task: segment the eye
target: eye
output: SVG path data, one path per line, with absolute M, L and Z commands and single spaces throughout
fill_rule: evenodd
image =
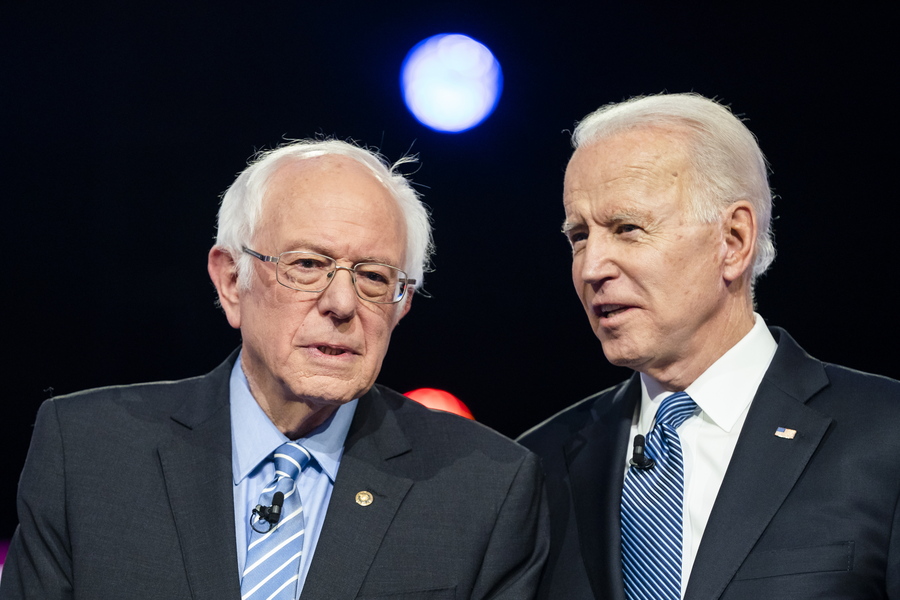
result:
M 294 255 L 286 254 L 287 260 L 284 261 L 284 267 L 288 269 L 315 270 L 324 269 L 328 269 L 330 266 L 327 261 L 322 258 L 312 255 L 299 253 Z
M 384 284 L 388 284 L 388 279 L 384 274 L 373 271 L 363 271 L 358 274 L 373 283 Z
M 399 277 L 399 271 L 391 267 L 375 263 L 361 263 L 356 266 L 355 270 L 358 282 L 368 288 L 372 289 L 372 286 L 388 286 L 395 285 Z
M 641 230 L 639 226 L 632 224 L 626 223 L 618 225 L 616 229 L 616 233 L 621 234 L 625 234 L 630 233 Z
M 569 242 L 573 247 L 580 242 L 587 240 L 588 236 L 587 232 L 581 231 L 571 231 L 566 234 Z
M 301 258 L 291 263 L 291 266 L 307 269 L 311 269 L 318 268 L 322 266 L 322 261 L 310 258 Z

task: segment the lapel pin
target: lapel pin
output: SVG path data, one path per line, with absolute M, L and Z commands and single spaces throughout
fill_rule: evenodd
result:
M 371 505 L 374 499 L 373 496 L 370 492 L 366 491 L 361 491 L 357 493 L 355 498 L 357 503 L 361 506 L 366 506 Z
M 794 439 L 797 433 L 797 431 L 793 429 L 782 427 L 778 427 L 774 435 L 781 438 L 788 439 Z

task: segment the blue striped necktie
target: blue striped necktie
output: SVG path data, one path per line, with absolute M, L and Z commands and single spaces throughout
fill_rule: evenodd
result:
M 263 535 L 254 530 L 251 536 L 241 583 L 242 600 L 296 600 L 304 532 L 304 520 L 300 498 L 295 486 L 295 482 L 311 457 L 306 449 L 294 442 L 288 442 L 276 449 L 273 459 L 276 471 L 274 481 L 263 490 L 259 500 L 260 505 L 269 507 L 276 492 L 284 493 L 284 502 L 280 520 Z
M 696 409 L 696 403 L 684 392 L 678 392 L 664 399 L 657 411 L 655 426 L 646 438 L 646 453 L 655 463 L 651 469 L 640 469 L 632 465 L 626 474 L 621 501 L 622 557 L 626 597 L 630 600 L 678 600 L 681 596 L 681 573 L 683 546 L 683 516 L 684 472 L 682 447 L 676 430 Z

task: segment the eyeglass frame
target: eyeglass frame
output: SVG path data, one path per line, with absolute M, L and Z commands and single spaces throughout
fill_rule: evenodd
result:
M 314 252 L 304 250 L 283 252 L 276 256 L 262 254 L 244 246 L 241 251 L 263 262 L 268 262 L 278 265 L 282 256 L 286 254 L 308 254 L 316 256 L 332 261 L 335 268 L 327 273 L 328 282 L 321 290 L 306 290 L 293 287 L 282 282 L 278 275 L 279 270 L 276 265 L 276 281 L 281 285 L 291 290 L 312 293 L 322 293 L 331 285 L 338 270 L 346 270 L 350 274 L 355 293 L 361 300 L 376 304 L 388 305 L 400 303 L 407 295 L 409 288 L 415 288 L 416 280 L 409 278 L 404 270 L 389 264 L 370 261 L 363 261 L 355 264 L 351 267 L 345 267 L 337 264 L 337 260 L 332 257 Z M 356 268 L 362 265 L 377 265 L 393 269 L 404 275 L 398 280 L 406 282 L 403 288 L 403 292 L 397 300 L 382 302 L 363 297 L 357 285 L 356 277 L 357 273 Z

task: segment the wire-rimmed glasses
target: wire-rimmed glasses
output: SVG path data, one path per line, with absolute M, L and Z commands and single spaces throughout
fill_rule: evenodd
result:
M 276 263 L 276 279 L 278 283 L 288 288 L 300 291 L 315 293 L 323 292 L 330 284 L 338 270 L 345 270 L 349 272 L 358 297 L 363 300 L 378 304 L 393 304 L 402 300 L 409 288 L 415 286 L 416 280 L 410 279 L 403 270 L 386 264 L 371 262 L 362 262 L 349 267 L 339 266 L 334 258 L 312 252 L 304 251 L 294 251 L 284 252 L 276 256 L 265 255 L 244 247 L 244 252 L 262 261 Z

